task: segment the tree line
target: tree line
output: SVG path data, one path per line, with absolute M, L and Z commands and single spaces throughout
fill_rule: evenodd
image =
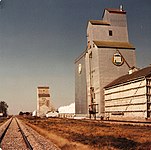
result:
M 5 118 L 7 116 L 7 112 L 8 106 L 6 102 L 2 101 L 0 101 L 0 113 L 2 113 Z

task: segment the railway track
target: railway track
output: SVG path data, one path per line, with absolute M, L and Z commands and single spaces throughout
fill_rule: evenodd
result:
M 29 127 L 24 124 L 19 120 L 16 118 L 14 117 L 10 119 L 4 124 L 0 127 L 0 149 L 5 150 L 25 150 L 43 150 L 47 149 L 54 150 L 59 150 L 59 148 L 49 141 L 34 131 Z
M 99 122 L 104 123 L 119 124 L 126 124 L 130 125 L 145 126 L 151 126 L 151 119 L 149 120 L 144 120 L 140 121 L 134 120 L 118 120 L 104 119 L 101 120 L 100 118 L 95 118 L 97 119 L 91 118 L 92 119 L 88 118 L 83 118 L 85 119 L 81 118 L 83 119 L 79 118 L 73 118 L 75 119 L 71 118 L 66 118 L 68 119 L 79 120 L 83 121 L 94 122 L 98 123 Z
M 145 126 L 151 126 L 151 120 L 147 121 L 135 121 L 121 120 L 105 120 L 95 119 L 97 120 L 93 119 L 81 119 L 84 120 L 98 122 L 106 123 L 117 124 L 126 124 L 130 125 Z
M 16 119 L 17 118 L 12 118 L 9 122 L 8 124 L 2 133 L 0 138 L 0 142 L 1 148 L 2 150 L 9 149 L 22 149 L 26 150 L 26 149 L 30 150 L 34 150 L 33 149 L 30 144 L 19 125 L 19 124 Z
M 101 121 L 105 123 L 115 124 L 119 124 L 128 125 L 141 126 L 151 126 L 151 122 L 145 121 L 131 121 L 117 120 L 103 120 L 105 121 Z

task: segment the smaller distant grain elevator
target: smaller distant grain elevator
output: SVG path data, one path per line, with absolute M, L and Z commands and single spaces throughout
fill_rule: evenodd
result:
M 46 113 L 53 110 L 54 109 L 51 102 L 49 87 L 45 86 L 41 87 L 38 87 L 37 90 L 37 116 L 40 117 L 46 116 Z
M 97 116 L 103 117 L 105 114 L 105 108 L 104 93 L 103 88 L 112 81 L 121 76 L 128 73 L 129 69 L 136 65 L 135 51 L 135 47 L 129 42 L 127 25 L 126 10 L 125 12 L 121 6 L 120 9 L 105 9 L 103 15 L 102 20 L 92 20 L 88 21 L 87 28 L 87 47 L 85 51 L 75 60 L 75 107 L 76 115 L 87 116 L 90 114 L 97 113 Z

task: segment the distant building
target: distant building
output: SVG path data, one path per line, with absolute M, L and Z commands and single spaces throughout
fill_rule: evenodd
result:
M 50 111 L 53 111 L 54 109 L 54 108 L 51 101 L 49 87 L 38 87 L 37 90 L 37 116 L 41 117 L 46 116 L 46 113 Z
M 75 109 L 76 115 L 86 116 L 90 113 L 97 113 L 97 116 L 104 116 L 105 114 L 104 87 L 112 81 L 121 76 L 127 74 L 127 73 L 131 67 L 136 66 L 135 47 L 129 42 L 128 35 L 127 25 L 126 12 L 122 8 L 118 9 L 105 9 L 104 11 L 102 20 L 92 20 L 88 21 L 87 30 L 87 47 L 85 51 L 75 60 Z
M 151 118 L 151 66 L 142 69 L 134 72 L 130 72 L 130 74 L 125 75 L 118 78 L 106 86 L 104 91 L 105 97 L 105 116 L 111 119 L 127 119 L 132 120 L 149 119 Z
M 0 113 L 0 117 L 3 117 L 3 113 Z

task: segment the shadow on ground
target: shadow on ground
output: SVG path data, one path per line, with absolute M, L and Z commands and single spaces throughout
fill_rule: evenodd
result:
M 107 148 L 111 147 L 116 149 L 129 150 L 143 149 L 145 150 L 150 147 L 151 147 L 151 142 L 145 143 L 138 143 L 132 140 L 126 139 L 128 138 L 119 137 L 119 138 L 111 136 L 95 136 L 91 135 L 87 136 L 78 134 L 74 134 L 74 136 L 72 133 L 72 137 L 73 141 L 79 142 L 87 145 L 87 144 L 93 147 L 99 148 L 104 147 L 109 147 Z

